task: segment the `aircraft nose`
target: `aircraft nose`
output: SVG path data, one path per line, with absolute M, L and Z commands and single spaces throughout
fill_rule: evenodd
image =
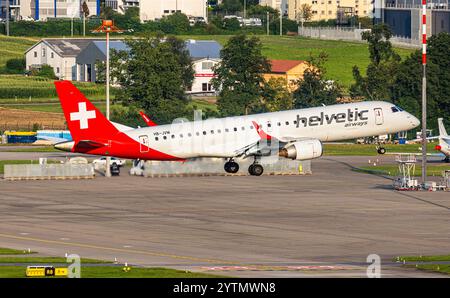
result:
M 414 116 L 412 114 L 411 117 L 411 123 L 413 127 L 414 128 L 418 127 L 420 124 L 420 120 Z

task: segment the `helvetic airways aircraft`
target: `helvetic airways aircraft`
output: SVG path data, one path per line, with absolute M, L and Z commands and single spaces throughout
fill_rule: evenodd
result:
M 186 121 L 164 125 L 155 125 L 136 129 L 108 121 L 102 113 L 69 81 L 56 81 L 55 85 L 73 141 L 56 144 L 57 149 L 74 152 L 105 156 L 112 156 L 130 159 L 153 160 L 183 160 L 200 157 L 217 157 L 226 159 L 224 170 L 229 173 L 236 173 L 240 167 L 233 159 L 239 157 L 254 157 L 254 162 L 249 168 L 249 174 L 259 176 L 264 172 L 259 162 L 262 156 L 277 155 L 295 160 L 307 160 L 320 157 L 323 151 L 322 142 L 345 140 L 406 131 L 417 127 L 420 123 L 417 118 L 391 103 L 376 101 L 342 104 L 304 109 L 198 121 Z

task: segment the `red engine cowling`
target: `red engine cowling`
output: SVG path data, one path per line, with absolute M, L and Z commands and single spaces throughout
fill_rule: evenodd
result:
M 322 156 L 323 152 L 323 148 L 322 144 L 319 140 L 315 139 L 305 140 L 299 141 L 289 144 L 283 148 L 279 152 L 279 156 L 296 160 L 308 160 L 317 158 Z

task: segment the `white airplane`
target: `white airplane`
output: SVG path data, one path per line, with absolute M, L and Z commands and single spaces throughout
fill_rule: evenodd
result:
M 296 160 L 307 160 L 320 157 L 323 151 L 322 141 L 338 141 L 391 133 L 413 129 L 421 123 L 417 118 L 398 107 L 388 102 L 374 101 L 335 105 L 312 108 L 206 120 L 202 121 L 181 121 L 170 124 L 133 129 L 108 121 L 100 111 L 69 81 L 56 81 L 55 85 L 73 141 L 56 144 L 55 148 L 66 151 L 131 159 L 152 160 L 183 160 L 200 157 L 215 157 L 227 159 L 223 167 L 227 173 L 237 173 L 239 166 L 234 159 L 238 157 L 254 157 L 254 163 L 247 169 L 251 175 L 259 176 L 264 172 L 260 162 L 261 157 L 273 155 Z
M 428 137 L 425 139 L 430 140 L 434 140 L 438 139 L 439 140 L 439 144 L 435 146 L 435 150 L 442 152 L 438 154 L 431 153 L 427 153 L 427 156 L 444 157 L 444 162 L 450 162 L 450 137 L 447 133 L 443 122 L 443 118 L 438 118 L 438 121 L 439 135 L 437 136 Z M 413 142 L 421 142 L 423 138 L 418 138 L 413 140 L 411 141 Z M 420 156 L 420 152 L 414 155 L 416 155 Z
M 444 161 L 446 162 L 450 162 L 450 136 L 448 135 L 443 122 L 443 118 L 439 118 L 438 120 L 439 132 L 439 138 L 438 136 L 439 141 L 439 145 L 436 145 L 435 148 L 438 151 L 443 152 L 441 153 L 445 155 Z

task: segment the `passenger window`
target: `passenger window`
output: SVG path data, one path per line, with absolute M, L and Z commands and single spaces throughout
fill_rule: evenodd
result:
M 206 135 L 208 133 L 205 131 L 203 131 L 203 135 Z
M 160 139 L 157 137 L 155 137 L 155 141 L 158 141 Z
M 236 126 L 234 129 L 235 133 L 237 130 Z
M 229 129 L 227 128 L 226 127 L 225 132 L 229 132 Z
M 183 138 L 183 134 L 180 134 L 180 138 Z
M 167 138 L 167 136 L 163 136 L 163 139 L 166 140 Z
M 220 135 L 221 131 L 219 128 L 217 131 Z
M 191 137 L 193 135 L 190 133 L 188 133 L 188 137 Z
M 245 129 L 245 127 L 243 126 L 241 128 L 243 132 Z
M 289 125 L 289 121 L 286 121 L 285 124 L 288 125 Z
M 281 126 L 281 122 L 278 122 L 277 125 L 280 126 Z
M 214 130 L 211 130 L 211 134 L 214 134 Z
M 171 135 L 171 138 L 174 139 L 175 137 L 175 135 Z
M 199 136 L 199 132 L 196 132 L 196 135 Z

